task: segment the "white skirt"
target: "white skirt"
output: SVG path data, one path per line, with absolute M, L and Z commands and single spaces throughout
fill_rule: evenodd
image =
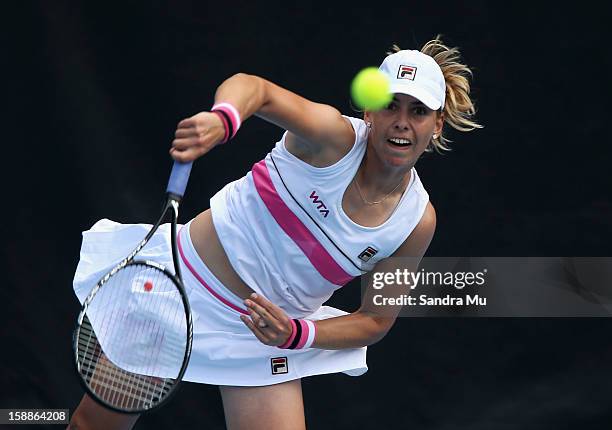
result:
M 340 350 L 327 350 L 312 348 L 297 350 L 287 350 L 262 344 L 240 319 L 241 313 L 246 311 L 241 299 L 222 285 L 196 253 L 190 238 L 189 224 L 179 227 L 179 241 L 181 249 L 181 272 L 193 315 L 194 332 L 191 358 L 184 376 L 186 381 L 219 385 L 244 386 L 257 386 L 270 385 L 313 375 L 342 372 L 351 376 L 358 376 L 367 372 L 366 357 L 366 347 Z M 73 283 L 75 292 L 81 303 L 103 275 L 128 254 L 146 234 L 152 226 L 147 224 L 121 224 L 103 218 L 89 230 L 84 232 L 80 256 Z M 171 253 L 170 224 L 163 224 L 136 258 L 153 260 L 158 262 L 174 273 Z M 314 321 L 348 314 L 330 306 L 322 306 L 307 318 Z

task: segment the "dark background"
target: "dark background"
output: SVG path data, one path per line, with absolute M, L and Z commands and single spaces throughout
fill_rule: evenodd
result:
M 427 155 L 416 166 L 438 212 L 438 226 L 429 256 L 609 256 L 612 233 L 609 166 L 612 153 L 609 135 L 610 91 L 609 12 L 584 2 L 563 6 L 558 3 L 452 2 L 285 3 L 259 2 L 128 2 L 16 2 L 2 13 L 6 47 L 4 51 L 4 172 L 6 185 L 2 255 L 8 279 L 0 289 L 3 305 L 0 408 L 75 408 L 83 394 L 72 368 L 70 338 L 79 306 L 70 284 L 78 259 L 82 231 L 103 217 L 122 222 L 152 222 L 157 215 L 172 161 L 167 154 L 177 121 L 211 107 L 216 86 L 236 72 L 255 73 L 313 100 L 328 103 L 351 115 L 348 90 L 351 78 L 362 67 L 379 64 L 392 43 L 416 49 L 440 32 L 448 44 L 461 47 L 465 61 L 474 69 L 473 94 L 484 129 L 469 134 L 451 133 L 453 151 L 445 156 Z M 361 378 L 331 374 L 303 380 L 309 428 L 516 429 L 609 429 L 612 392 L 612 322 L 608 319 L 401 318 L 388 336 L 368 351 L 369 372 Z M 258 119 L 247 121 L 234 141 L 196 162 L 180 218 L 185 222 L 207 207 L 210 196 L 229 181 L 240 177 L 272 147 L 283 131 Z M 187 383 L 168 407 L 142 418 L 137 428 L 224 428 L 222 406 L 215 387 Z M 351 311 L 358 305 L 358 283 L 341 289 L 331 304 Z

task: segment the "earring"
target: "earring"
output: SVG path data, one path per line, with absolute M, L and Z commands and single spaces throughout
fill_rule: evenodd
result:
M 371 122 L 367 122 L 366 125 L 368 128 L 371 128 L 372 124 Z
M 437 139 L 438 135 L 436 134 L 435 133 L 432 137 L 434 138 L 432 139 Z

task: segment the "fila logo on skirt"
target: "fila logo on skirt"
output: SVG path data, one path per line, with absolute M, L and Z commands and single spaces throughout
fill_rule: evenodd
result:
M 287 357 L 274 357 L 276 358 L 271 358 L 271 370 L 273 375 L 280 374 L 284 374 L 288 373 L 288 362 Z

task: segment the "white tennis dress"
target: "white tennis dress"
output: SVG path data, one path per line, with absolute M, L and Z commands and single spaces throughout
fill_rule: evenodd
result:
M 292 318 L 307 318 L 314 321 L 347 314 L 343 311 L 323 305 L 333 292 L 354 278 L 372 269 L 377 262 L 393 253 L 406 239 L 421 219 L 429 198 L 414 168 L 408 186 L 390 218 L 378 227 L 364 227 L 353 222 L 342 210 L 342 198 L 357 170 L 366 150 L 368 128 L 361 119 L 347 117 L 356 132 L 355 143 L 350 151 L 334 165 L 322 168 L 313 167 L 288 152 L 284 144 L 286 133 L 263 161 L 256 163 L 244 177 L 225 186 L 210 201 L 213 222 L 221 243 L 235 271 L 255 291 L 279 306 Z M 184 380 L 219 385 L 254 386 L 269 385 L 312 375 L 339 372 L 357 376 L 367 372 L 366 348 L 327 350 L 312 348 L 297 350 L 283 350 L 260 343 L 239 318 L 246 310 L 241 299 L 224 287 L 198 256 L 190 239 L 188 223 L 179 230 L 179 246 L 183 276 L 194 318 L 194 348 Z M 80 259 L 74 279 L 74 289 L 81 302 L 104 274 L 133 249 L 151 227 L 147 224 L 120 224 L 103 218 L 84 233 Z M 140 257 L 157 261 L 172 269 L 169 225 L 163 225 L 141 252 Z

